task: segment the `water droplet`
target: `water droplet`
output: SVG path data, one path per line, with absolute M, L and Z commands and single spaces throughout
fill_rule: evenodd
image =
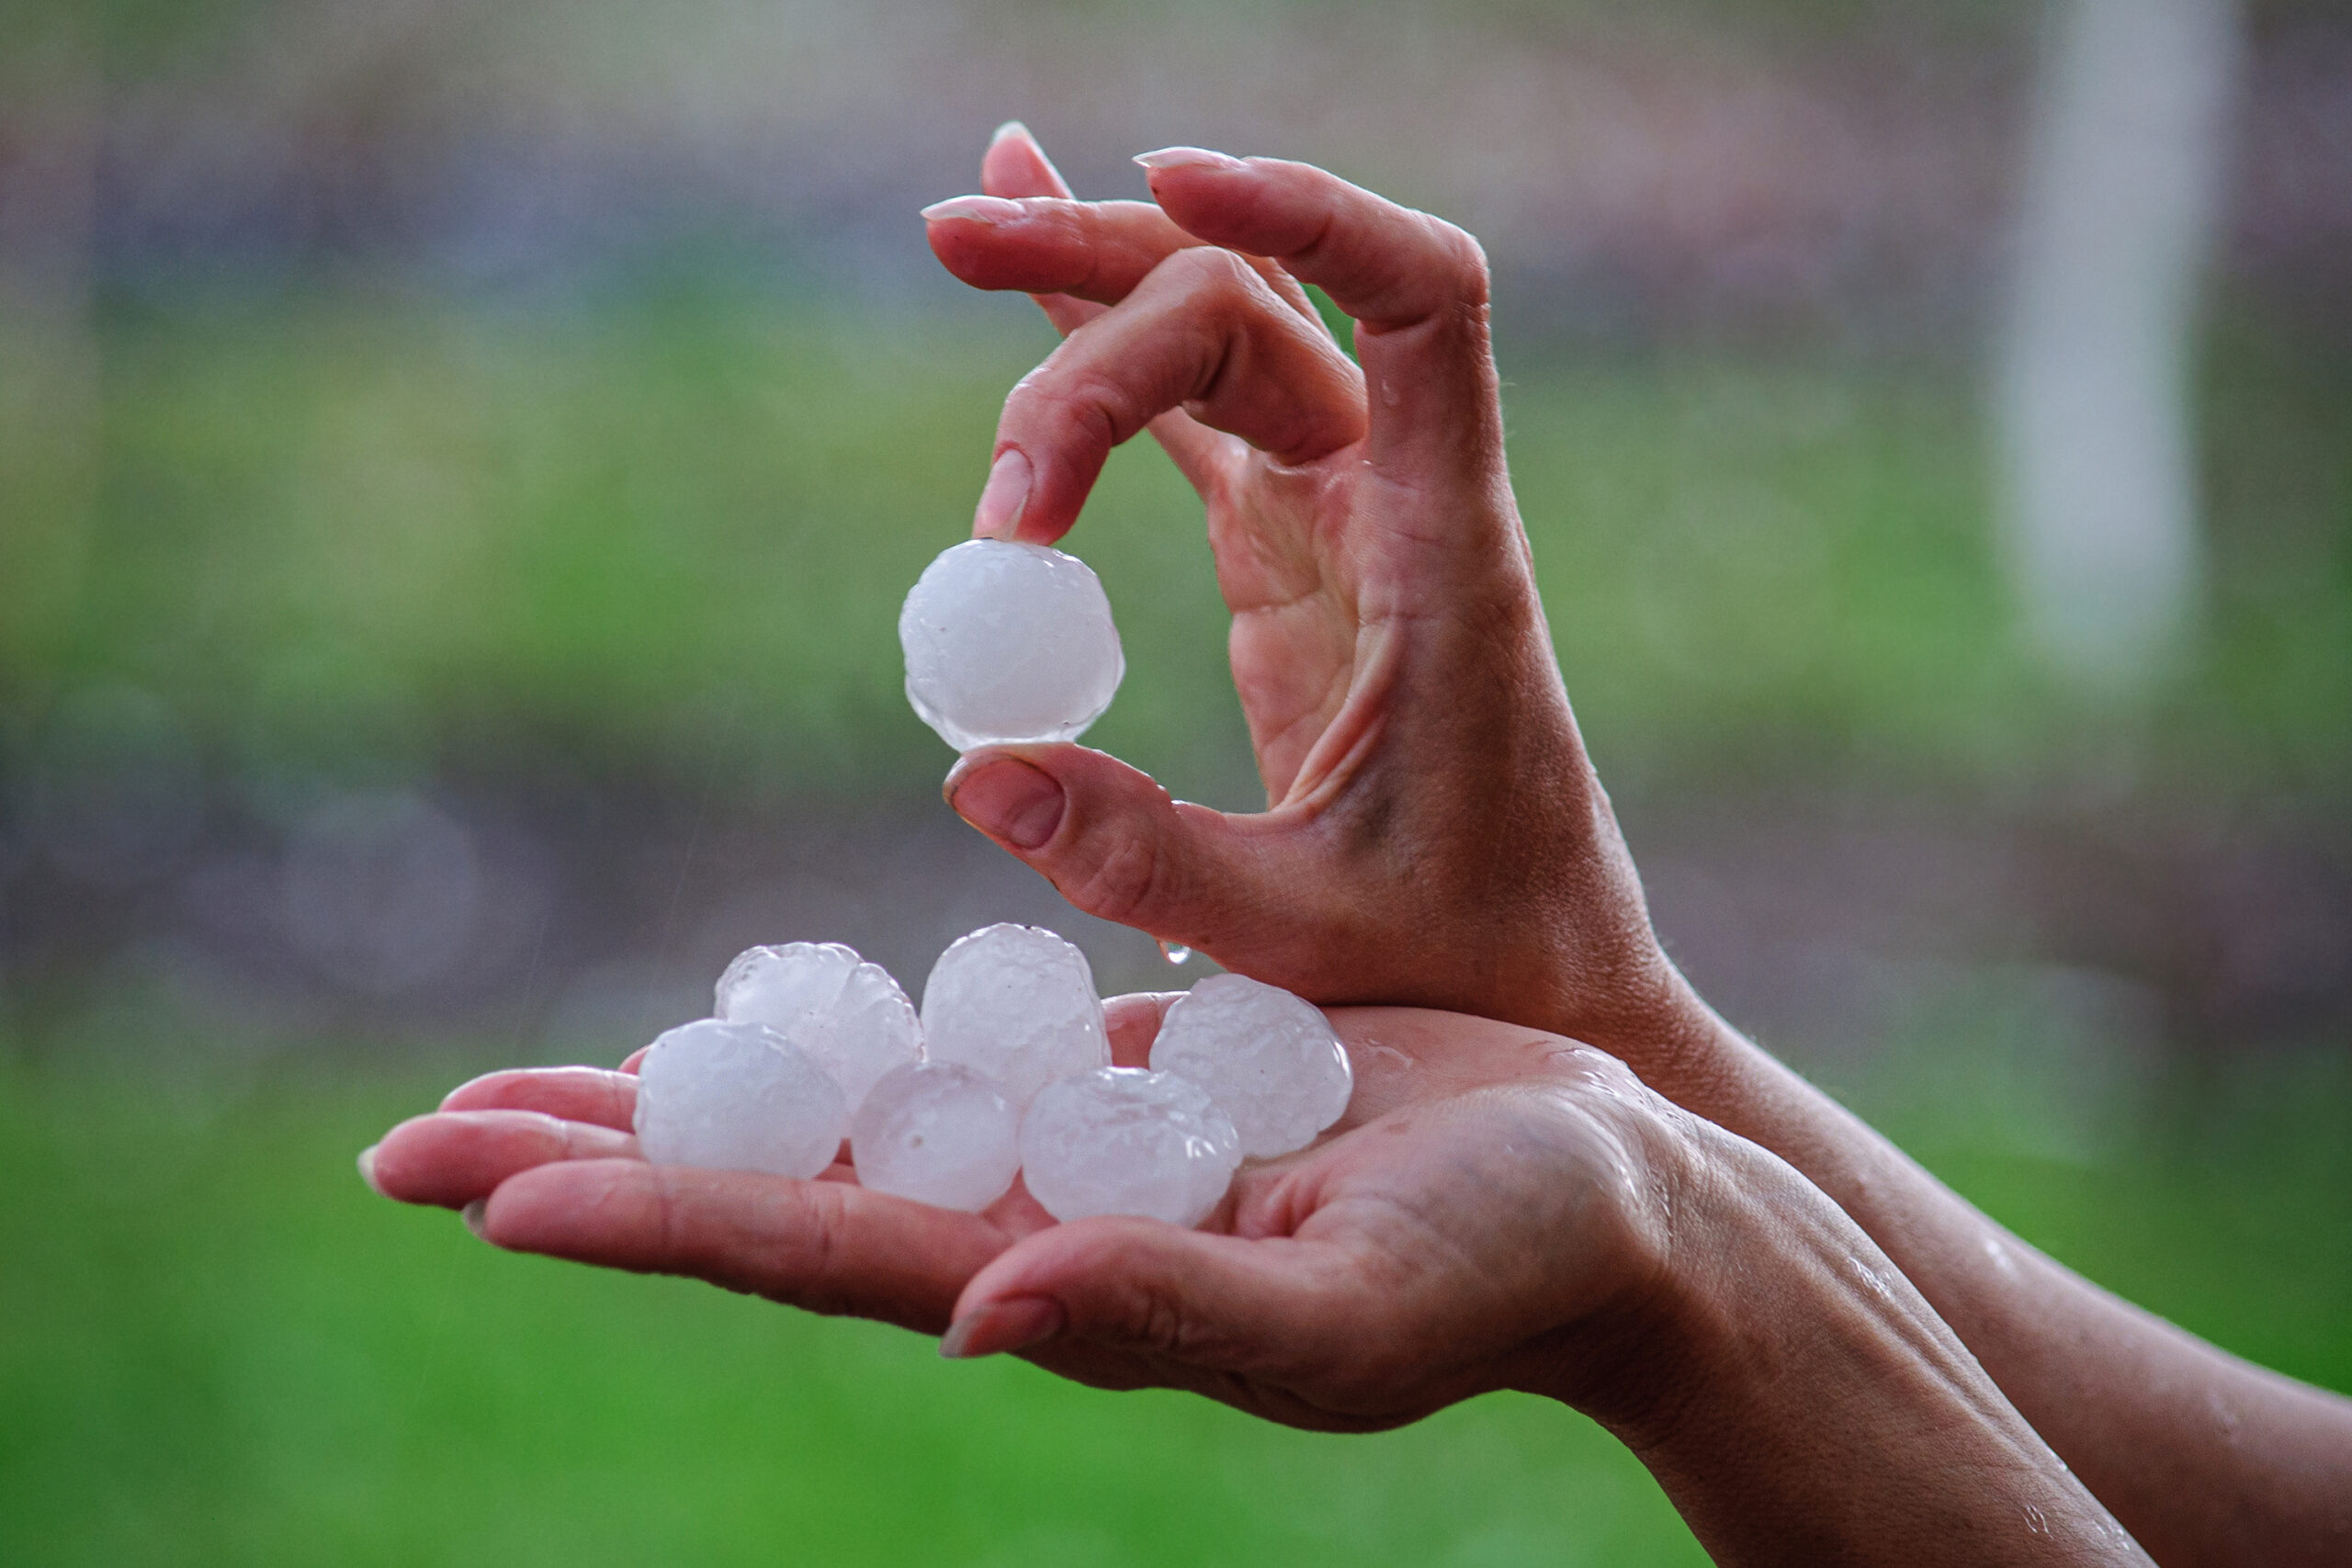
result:
M 1172 966 L 1183 965 L 1193 956 L 1193 951 L 1189 946 L 1171 942 L 1164 939 L 1155 939 L 1167 962 Z

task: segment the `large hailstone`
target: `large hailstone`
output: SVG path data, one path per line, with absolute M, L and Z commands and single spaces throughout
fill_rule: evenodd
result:
M 1016 1108 L 1023 1108 L 1048 1083 L 1108 1064 L 1110 1056 L 1103 1012 L 1088 963 L 1080 951 L 1051 931 L 1001 922 L 971 933 L 952 943 L 938 959 L 925 985 L 921 1015 L 927 1059 L 962 1065 L 992 1079 L 1002 1088 Z
M 659 1036 L 639 1066 L 634 1125 L 641 1151 L 650 1163 L 757 1171 L 800 1179 L 815 1177 L 832 1162 L 849 1123 L 849 1109 L 840 1088 L 815 1058 L 764 1025 L 713 1020 L 688 1023 Z
M 1196 1225 L 1218 1204 L 1242 1158 L 1232 1122 L 1199 1086 L 1175 1075 L 1133 1068 L 1103 1067 L 1054 1083 L 1037 1095 L 1022 1122 L 1020 1150 L 1027 1190 L 1058 1221 L 1103 1214 L 1136 1215 L 1185 1226 Z
M 1019 1168 L 1018 1133 L 1021 1114 L 997 1085 L 982 1075 L 952 1064 L 927 1062 L 899 1067 L 878 1081 L 853 1118 L 850 1137 L 858 1180 L 864 1187 L 951 1209 L 977 1213 L 1008 1190 Z
M 1304 1146 L 1345 1111 L 1353 1088 L 1350 1061 L 1321 1011 L 1291 992 L 1227 973 L 1202 979 L 1169 1009 L 1148 1057 L 1152 1069 L 1180 1075 L 1201 1086 L 1231 1118 L 1248 1157 L 1272 1157 Z
M 933 559 L 907 596 L 899 621 L 909 700 L 919 716 L 959 752 L 989 744 L 1071 740 L 1106 710 L 1124 675 L 1124 657 L 1106 596 L 1095 573 L 1080 559 L 1044 546 L 977 538 L 953 547 Z
M 716 986 L 717 1017 L 725 1021 L 766 1024 L 813 1056 L 834 1077 L 853 1111 L 882 1076 L 922 1056 L 921 1029 L 914 1007 L 888 972 L 842 943 L 797 942 L 748 949 L 729 964 Z

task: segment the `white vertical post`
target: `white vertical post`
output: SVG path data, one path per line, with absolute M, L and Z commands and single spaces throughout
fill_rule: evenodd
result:
M 2177 661 L 2197 625 L 2203 576 L 2191 397 L 2199 284 L 2213 245 L 2219 185 L 2241 53 L 2239 0 L 2053 0 L 1996 374 L 1996 428 L 2004 559 L 2026 635 L 2065 682 L 2086 694 L 2128 699 L 2144 693 Z

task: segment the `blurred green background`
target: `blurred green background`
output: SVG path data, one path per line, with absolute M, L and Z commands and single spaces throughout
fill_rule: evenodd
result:
M 1493 254 L 1512 464 L 1562 663 L 1672 947 L 1707 995 L 2025 1236 L 2103 1283 L 2267 1366 L 2352 1391 L 2352 31 L 2324 6 L 2249 6 L 2184 392 L 2195 477 L 2196 607 L 2167 660 L 2121 685 L 2075 679 L 2028 633 L 2004 536 L 1990 394 L 2041 74 L 2063 6 L 1678 2 L 1633 17 L 1577 5 L 594 5 L 247 3 L 0 11 L 0 1559 L 28 1562 L 1686 1562 L 1701 1554 L 1639 1467 L 1589 1422 L 1530 1400 L 1491 1398 L 1372 1439 L 1287 1434 L 1174 1395 L 1096 1395 L 1012 1364 L 941 1367 L 928 1341 L 718 1293 L 491 1254 L 446 1215 L 392 1209 L 359 1186 L 350 1156 L 459 1077 L 515 1060 L 608 1060 L 706 1005 L 717 968 L 752 941 L 848 939 L 915 985 L 944 942 L 991 919 L 1045 920 L 1081 941 L 1106 988 L 1178 983 L 1147 938 L 1083 919 L 952 820 L 934 794 L 949 757 L 905 707 L 892 629 L 905 585 L 967 526 L 1002 392 L 1052 344 L 1026 301 L 964 296 L 923 252 L 914 208 L 965 188 L 996 120 L 1027 118 L 1085 195 L 1141 195 L 1128 153 L 1176 141 L 1307 156 L 1476 229 Z M 1071 544 L 1102 572 L 1127 645 L 1128 681 L 1090 739 L 1194 798 L 1241 808 L 1255 795 L 1196 507 L 1156 451 L 1120 452 Z

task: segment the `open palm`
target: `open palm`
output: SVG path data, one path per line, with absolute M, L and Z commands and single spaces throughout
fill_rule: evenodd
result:
M 628 1130 L 636 1091 L 633 1075 L 582 1067 L 496 1073 L 455 1090 L 440 1111 L 398 1126 L 363 1161 L 375 1186 L 393 1198 L 464 1208 L 485 1238 L 503 1247 L 640 1270 L 682 1273 L 820 1312 L 857 1314 L 933 1333 L 956 1325 L 948 1348 L 961 1354 L 1025 1348 L 1044 1366 L 1101 1387 L 1184 1387 L 1292 1425 L 1335 1430 L 1389 1427 L 1490 1387 L 1558 1385 L 1586 1342 L 1606 1341 L 1609 1317 L 1639 1313 L 1664 1264 L 1664 1215 L 1653 1200 L 1653 1164 L 1689 1123 L 1593 1048 L 1505 1024 L 1410 1010 L 1356 1010 L 1334 1017 L 1357 1071 L 1357 1089 L 1345 1119 L 1306 1152 L 1246 1168 L 1204 1229 L 1104 1216 L 1056 1226 L 1019 1186 L 983 1214 L 956 1213 L 859 1188 L 846 1164 L 816 1181 L 645 1165 Z M 1117 1057 L 1141 1060 L 1167 998 L 1132 998 L 1113 1004 Z

